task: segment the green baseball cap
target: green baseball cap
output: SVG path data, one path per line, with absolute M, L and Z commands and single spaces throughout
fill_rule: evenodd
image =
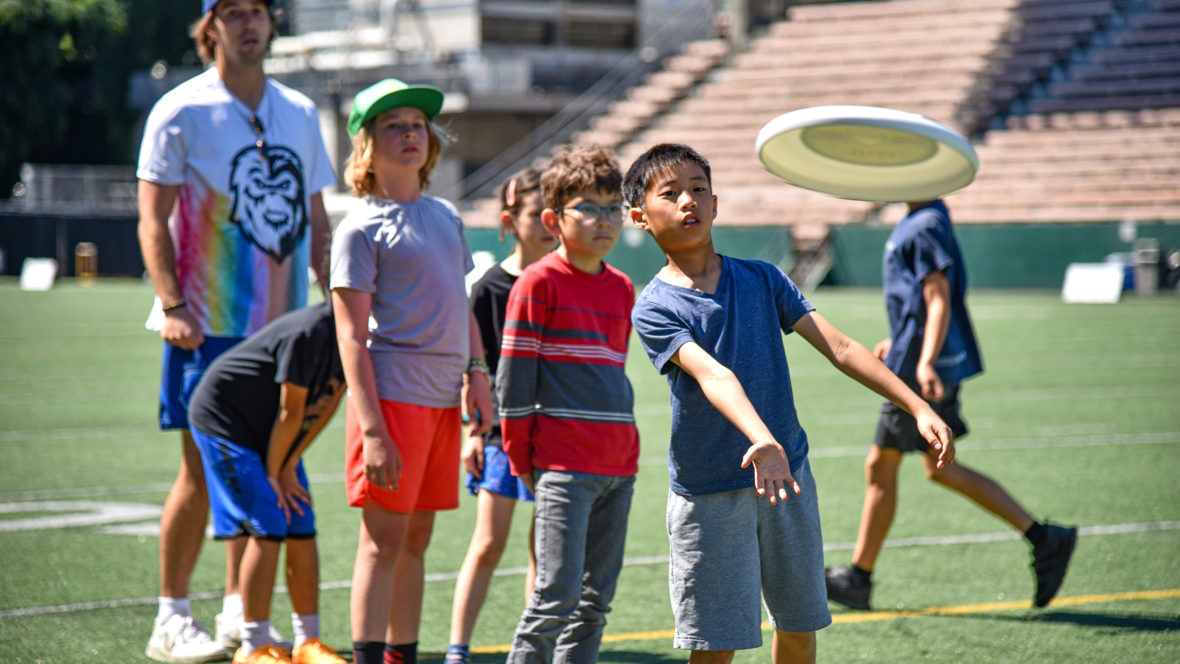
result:
M 348 130 L 350 137 L 354 137 L 366 122 L 386 111 L 398 107 L 406 106 L 420 109 L 431 121 L 441 111 L 445 94 L 438 88 L 428 85 L 408 85 L 402 81 L 390 78 L 382 80 L 357 93 L 348 119 Z

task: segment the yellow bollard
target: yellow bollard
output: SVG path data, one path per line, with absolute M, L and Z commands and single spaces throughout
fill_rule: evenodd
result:
M 86 287 L 93 286 L 96 281 L 97 275 L 97 258 L 98 252 L 97 247 L 94 243 L 88 242 L 81 242 L 76 245 L 75 255 L 76 261 L 75 272 L 79 285 Z

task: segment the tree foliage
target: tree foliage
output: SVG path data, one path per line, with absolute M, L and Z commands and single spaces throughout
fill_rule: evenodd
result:
M 127 17 L 123 7 L 115 0 L 0 0 L 0 185 L 10 184 L 20 165 L 34 149 L 58 146 L 66 129 L 68 110 L 77 100 L 79 83 L 92 68 L 100 48 L 125 29 Z
M 134 162 L 135 148 L 132 144 L 141 112 L 127 107 L 127 86 L 132 70 L 149 68 L 160 59 L 170 64 L 197 63 L 186 28 L 200 14 L 200 2 L 189 0 L 0 0 L 0 199 L 9 196 L 22 162 L 116 164 Z

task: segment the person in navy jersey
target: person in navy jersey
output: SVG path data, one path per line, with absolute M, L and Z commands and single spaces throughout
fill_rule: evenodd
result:
M 960 413 L 960 383 L 983 372 L 982 361 L 966 305 L 967 273 L 944 201 L 909 203 L 909 214 L 896 226 L 885 246 L 883 261 L 884 290 L 891 336 L 877 344 L 874 353 L 913 390 L 922 396 L 960 439 L 969 430 Z M 937 468 L 936 455 L 918 432 L 913 418 L 888 401 L 882 405 L 874 445 L 866 461 L 866 495 L 858 538 L 851 565 L 824 570 L 829 599 L 854 609 L 869 610 L 872 571 L 895 514 L 898 468 L 906 452 L 922 452 L 927 477 L 969 498 L 1019 530 L 1033 546 L 1033 566 L 1036 578 L 1035 606 L 1044 607 L 1061 587 L 1076 540 L 1076 529 L 1038 522 L 995 481 L 961 464 Z

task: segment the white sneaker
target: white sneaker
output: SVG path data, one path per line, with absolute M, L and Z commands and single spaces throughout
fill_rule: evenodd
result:
M 231 654 L 241 646 L 240 628 L 243 621 L 243 616 L 227 616 L 222 613 L 215 615 L 216 631 L 216 640 L 218 644 Z M 272 623 L 269 630 L 272 645 L 277 649 L 289 655 L 293 648 L 293 643 L 285 639 Z
M 213 640 L 202 623 L 191 616 L 174 614 L 162 624 L 156 622 L 145 654 L 152 659 L 173 664 L 194 664 L 227 660 L 226 650 Z

